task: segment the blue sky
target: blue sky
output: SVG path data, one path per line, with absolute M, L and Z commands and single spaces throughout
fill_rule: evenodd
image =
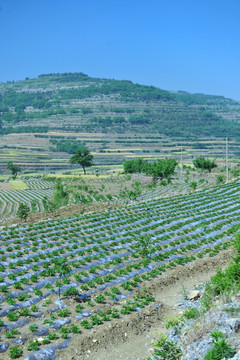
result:
M 181 90 L 220 95 L 240 100 L 240 0 L 234 0 L 143 0 L 67 0 L 0 0 L 0 81 L 17 80 L 52 72 L 84 72 L 90 76 L 130 80 L 142 84 L 154 85 L 166 90 Z

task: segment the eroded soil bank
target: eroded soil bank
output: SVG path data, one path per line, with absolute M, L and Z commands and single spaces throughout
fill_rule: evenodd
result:
M 208 281 L 218 267 L 226 267 L 233 253 L 233 248 L 222 252 L 213 258 L 199 259 L 185 266 L 178 266 L 164 274 L 160 277 L 144 284 L 155 298 L 155 303 L 159 306 L 149 305 L 140 312 L 129 315 L 104 324 L 94 328 L 89 334 L 84 336 L 80 335 L 73 338 L 68 349 L 56 353 L 57 360 L 85 360 L 89 359 L 100 360 L 113 360 L 117 359 L 130 360 L 142 359 L 151 355 L 152 344 L 159 338 L 160 334 L 166 332 L 165 324 L 168 317 L 175 317 L 182 312 L 176 307 L 183 300 L 186 293 L 203 284 Z

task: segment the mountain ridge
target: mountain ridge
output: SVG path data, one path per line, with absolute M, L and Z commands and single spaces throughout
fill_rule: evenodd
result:
M 222 96 L 199 94 L 193 94 L 182 91 L 172 92 L 151 86 L 136 84 L 128 80 L 121 80 L 94 78 L 82 73 L 53 73 L 51 74 L 41 74 L 36 78 L 15 82 L 0 84 L 0 121 L 2 125 L 2 132 L 8 127 L 10 132 L 19 126 L 39 126 L 39 119 L 41 119 L 41 124 L 50 128 L 56 127 L 56 118 L 59 126 L 63 131 L 66 121 L 72 130 L 93 132 L 97 131 L 123 133 L 130 131 L 142 133 L 147 131 L 169 136 L 189 138 L 198 136 L 237 137 L 240 132 L 240 102 Z

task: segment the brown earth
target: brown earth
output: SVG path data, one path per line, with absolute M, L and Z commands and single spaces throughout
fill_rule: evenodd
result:
M 4 183 L 0 182 L 0 191 L 13 190 L 9 183 Z
M 58 360 L 86 360 L 90 358 L 96 360 L 113 360 L 117 359 L 130 360 L 142 359 L 151 355 L 151 351 L 154 344 L 161 334 L 166 332 L 166 318 L 175 317 L 181 314 L 181 310 L 178 309 L 177 305 L 182 302 L 186 294 L 193 289 L 209 280 L 218 267 L 226 267 L 233 253 L 233 248 L 222 252 L 213 258 L 198 259 L 194 262 L 183 267 L 179 266 L 147 284 L 149 292 L 155 297 L 158 308 L 150 304 L 140 312 L 125 316 L 121 319 L 112 321 L 96 327 L 86 335 L 75 336 L 71 342 L 69 348 L 56 354 Z
M 107 209 L 111 209 L 116 207 L 120 208 L 121 204 L 96 203 L 95 203 L 94 204 L 88 205 L 74 205 L 65 207 L 61 209 L 59 209 L 52 214 L 48 214 L 44 212 L 31 214 L 27 220 L 28 221 L 24 221 L 17 217 L 14 217 L 2 223 L 2 226 L 9 226 L 17 224 L 31 224 L 42 221 L 47 220 L 54 219 L 54 220 L 63 218 L 81 214 L 85 213 L 89 213 L 94 211 L 98 211 Z

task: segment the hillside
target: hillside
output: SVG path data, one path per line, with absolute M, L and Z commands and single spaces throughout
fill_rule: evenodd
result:
M 143 156 L 144 152 L 148 152 L 153 156 L 155 152 L 168 153 L 175 150 L 179 153 L 180 145 L 185 145 L 192 149 L 208 149 L 214 145 L 214 151 L 210 152 L 212 157 L 218 157 L 221 151 L 222 139 L 228 137 L 232 140 L 232 156 L 239 155 L 239 149 L 235 140 L 240 136 L 240 103 L 224 97 L 200 94 L 191 94 L 184 92 L 170 92 L 151 86 L 135 84 L 130 81 L 92 78 L 82 73 L 41 75 L 34 79 L 27 79 L 23 81 L 0 84 L 0 131 L 2 135 L 0 151 L 2 159 L 0 165 L 3 170 L 7 160 L 11 158 L 15 160 L 26 168 L 33 169 L 55 169 L 68 168 L 68 158 L 65 152 L 54 153 L 54 146 L 58 140 L 83 141 L 93 151 L 97 157 L 99 165 L 120 164 L 126 156 Z M 103 154 L 106 150 L 110 152 L 107 162 Z M 190 152 L 187 156 L 191 157 L 194 152 Z M 31 157 L 28 156 L 31 149 Z M 111 151 L 115 153 L 112 157 Z
M 239 129 L 238 125 L 224 120 L 222 116 L 232 113 L 230 118 L 239 120 L 240 103 L 223 97 L 199 94 L 191 94 L 183 92 L 173 93 L 151 86 L 134 84 L 130 81 L 124 81 L 92 78 L 82 73 L 57 74 L 41 75 L 37 78 L 13 83 L 1 84 L 0 88 L 1 94 L 0 102 L 1 118 L 4 128 L 16 124 L 42 126 L 44 125 L 51 128 L 73 129 L 95 132 L 100 130 L 122 132 L 131 130 L 142 132 L 147 129 L 161 134 L 177 136 L 186 136 L 207 135 L 222 136 L 224 130 L 227 136 L 236 136 Z
M 181 290 L 182 280 L 192 286 L 197 281 L 205 281 L 208 272 L 221 264 L 225 264 L 232 250 L 233 241 L 240 228 L 239 201 L 240 186 L 238 180 L 218 187 L 206 188 L 195 193 L 180 195 L 163 199 L 155 197 L 131 204 L 86 213 L 79 213 L 59 219 L 50 219 L 36 223 L 22 224 L 0 228 L 1 257 L 0 300 L 1 359 L 6 360 L 10 358 L 35 359 L 74 359 L 78 353 L 85 359 L 94 351 L 114 343 L 118 345 L 132 334 L 140 334 L 163 319 L 164 303 L 173 306 L 172 291 Z M 175 289 L 165 289 L 173 284 Z

